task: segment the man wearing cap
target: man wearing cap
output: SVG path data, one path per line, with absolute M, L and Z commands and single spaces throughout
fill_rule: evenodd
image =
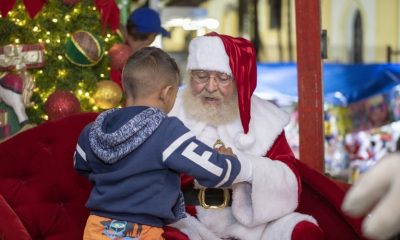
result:
M 110 78 L 121 86 L 122 86 L 121 77 L 121 72 L 124 64 L 130 55 L 131 55 L 139 50 L 152 44 L 159 33 L 164 37 L 169 36 L 169 32 L 164 29 L 161 25 L 161 21 L 158 12 L 150 8 L 145 7 L 141 7 L 133 11 L 128 17 L 126 27 L 121 28 L 122 35 L 125 40 L 125 45 L 115 45 L 119 47 L 119 51 L 123 51 L 123 54 L 116 54 L 115 57 L 119 59 L 112 59 L 111 62 L 119 62 L 118 66 L 111 67 Z M 109 51 L 113 51 L 112 47 Z M 112 58 L 114 56 L 110 55 Z
M 239 159 L 246 158 L 252 161 L 252 183 L 238 183 L 230 189 L 204 189 L 195 181 L 186 176 L 182 177 L 182 189 L 187 207 L 187 217 L 171 226 L 177 228 L 191 240 L 234 239 L 248 240 L 269 239 L 289 240 L 300 239 L 324 239 L 324 234 L 313 217 L 295 212 L 298 205 L 301 188 L 299 174 L 295 166 L 295 158 L 285 138 L 284 127 L 289 121 L 289 116 L 274 105 L 253 95 L 256 85 L 256 55 L 253 45 L 247 40 L 213 33 L 193 39 L 189 45 L 188 68 L 190 77 L 187 87 L 182 90 L 171 113 L 181 119 L 196 135 L 200 139 L 211 146 L 224 145 L 232 148 Z M 172 229 L 167 229 L 164 236 L 168 239 L 187 239 Z

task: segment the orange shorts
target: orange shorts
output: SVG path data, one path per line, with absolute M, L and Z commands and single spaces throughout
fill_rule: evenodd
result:
M 118 240 L 132 240 L 136 239 L 145 240 L 165 240 L 162 236 L 163 232 L 164 232 L 162 228 L 158 227 L 153 227 L 145 225 L 132 223 L 125 221 L 115 220 L 94 215 L 89 215 L 84 232 L 83 240 L 111 240 L 109 239 Z

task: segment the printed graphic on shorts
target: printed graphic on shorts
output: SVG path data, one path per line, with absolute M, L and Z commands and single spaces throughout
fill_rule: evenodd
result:
M 140 234 L 141 230 L 141 225 L 136 225 L 138 226 L 135 232 L 134 225 L 135 224 L 124 221 L 114 220 L 111 220 L 107 221 L 101 221 L 101 223 L 104 227 L 104 229 L 103 234 L 113 240 L 135 240 L 139 239 Z

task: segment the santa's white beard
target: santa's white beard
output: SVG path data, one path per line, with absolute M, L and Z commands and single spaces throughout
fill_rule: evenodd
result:
M 182 97 L 183 97 L 183 105 L 186 113 L 192 118 L 198 121 L 207 123 L 214 126 L 218 126 L 232 121 L 238 118 L 238 106 L 237 93 L 235 92 L 230 98 L 223 102 L 219 105 L 212 105 L 203 103 L 202 98 L 207 97 L 222 99 L 224 98 L 219 92 L 209 93 L 205 90 L 196 96 L 191 93 L 191 89 L 189 87 L 184 90 Z

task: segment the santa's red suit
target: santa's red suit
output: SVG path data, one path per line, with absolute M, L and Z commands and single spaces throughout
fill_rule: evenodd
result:
M 170 114 L 179 118 L 189 127 L 200 140 L 211 146 L 219 139 L 237 155 L 239 159 L 246 159 L 251 161 L 252 169 L 252 183 L 243 182 L 232 186 L 232 205 L 226 208 L 208 209 L 198 206 L 187 206 L 188 217 L 181 220 L 171 226 L 180 230 L 184 235 L 172 228 L 166 228 L 165 237 L 169 239 L 187 239 L 185 235 L 192 240 L 200 239 L 207 240 L 228 238 L 245 240 L 270 239 L 288 240 L 293 239 L 323 239 L 323 233 L 315 219 L 311 216 L 294 212 L 298 206 L 301 187 L 298 171 L 295 166 L 295 158 L 286 140 L 284 133 L 284 128 L 289 121 L 289 115 L 274 105 L 253 95 L 256 83 L 256 72 L 254 48 L 248 40 L 212 33 L 212 34 L 194 39 L 189 47 L 188 69 L 200 69 L 224 72 L 234 76 L 237 86 L 240 118 L 218 126 L 212 126 L 192 118 L 187 114 L 183 105 L 181 94 L 179 94 L 174 107 Z M 183 177 L 183 191 L 187 188 L 198 187 L 187 177 Z

